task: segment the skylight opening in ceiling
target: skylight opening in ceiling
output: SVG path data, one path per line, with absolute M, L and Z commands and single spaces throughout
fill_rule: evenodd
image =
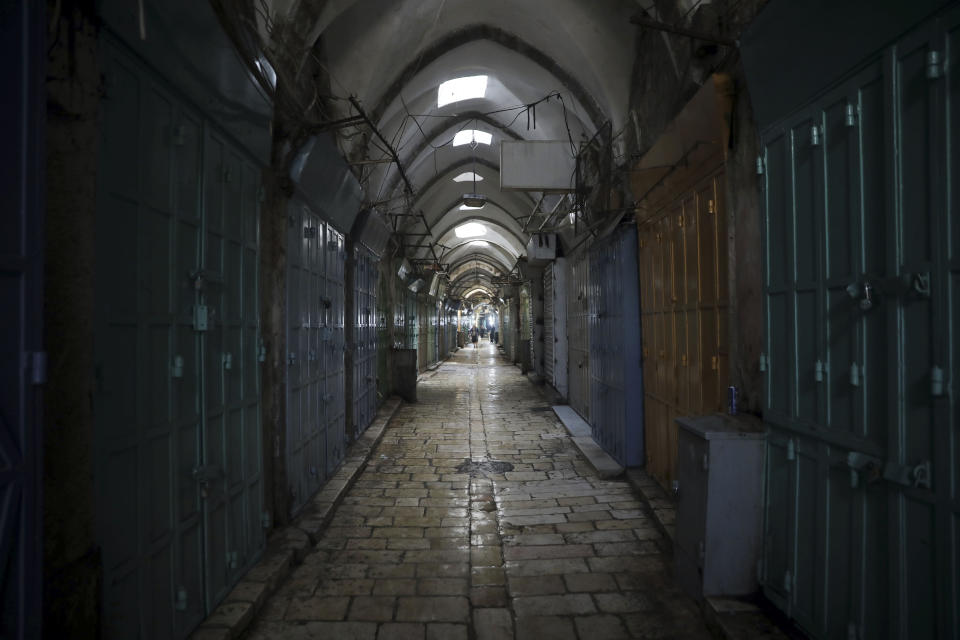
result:
M 477 182 L 481 181 L 485 178 L 474 172 L 465 172 L 453 178 L 453 181 L 458 182 L 476 181 Z
M 474 210 L 478 210 L 484 208 L 484 205 L 478 206 L 471 206 L 466 204 L 462 204 L 459 208 L 461 211 Z
M 486 235 L 486 227 L 482 224 L 474 222 L 469 222 L 455 228 L 455 233 L 458 238 L 468 238 Z
M 469 246 L 481 247 L 485 247 L 489 246 L 489 242 L 481 240 L 475 240 L 468 243 Z
M 438 90 L 438 108 L 456 102 L 471 99 L 484 97 L 487 85 L 487 75 L 479 75 L 452 79 L 440 84 Z
M 452 144 L 453 147 L 469 144 L 473 145 L 478 144 L 490 145 L 492 141 L 492 134 L 481 130 L 461 130 L 455 134 Z

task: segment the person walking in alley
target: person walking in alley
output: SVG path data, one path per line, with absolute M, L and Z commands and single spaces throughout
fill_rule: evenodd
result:
M 471 328 L 471 338 L 473 346 L 473 348 L 477 348 L 478 338 L 478 331 L 476 327 Z

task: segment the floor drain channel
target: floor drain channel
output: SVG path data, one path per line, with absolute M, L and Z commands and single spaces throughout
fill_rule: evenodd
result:
M 459 473 L 467 473 L 473 476 L 489 473 L 502 473 L 512 471 L 514 467 L 512 463 L 500 461 L 486 460 L 488 461 L 476 461 L 465 459 L 463 463 L 456 468 Z

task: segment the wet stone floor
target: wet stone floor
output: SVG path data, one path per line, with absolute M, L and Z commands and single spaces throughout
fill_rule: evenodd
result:
M 666 543 L 625 481 L 601 481 L 576 449 L 536 388 L 484 340 L 477 349 L 462 349 L 418 386 L 419 403 L 403 405 L 391 422 L 365 470 L 338 509 L 318 545 L 266 603 L 244 638 L 248 640 L 317 638 L 344 639 L 480 640 L 510 638 L 566 639 L 645 638 L 709 639 L 695 604 L 672 585 L 672 559 L 664 551 Z

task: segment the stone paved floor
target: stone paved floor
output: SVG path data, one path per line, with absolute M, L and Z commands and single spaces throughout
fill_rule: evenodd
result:
M 484 341 L 478 349 L 464 348 L 418 386 L 419 404 L 403 406 L 387 429 L 368 466 L 337 511 L 317 547 L 265 604 L 246 636 L 247 640 L 316 638 L 452 640 L 517 638 L 560 639 L 646 638 L 709 639 L 696 606 L 672 585 L 670 557 L 661 551 L 666 544 L 625 481 L 600 481 L 570 442 L 564 429 L 531 383 Z M 470 461 L 509 462 L 513 470 L 468 469 L 461 466 Z

